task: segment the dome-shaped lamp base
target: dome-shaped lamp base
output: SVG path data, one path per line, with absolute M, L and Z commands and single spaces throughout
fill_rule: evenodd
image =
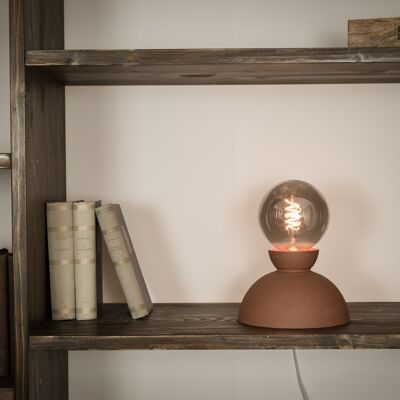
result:
M 333 283 L 321 275 L 310 271 L 318 256 L 318 250 L 300 251 L 293 252 L 287 251 L 276 251 L 270 250 L 269 254 L 272 262 L 278 270 L 264 276 L 252 285 L 244 297 L 240 307 L 238 319 L 241 323 L 254 326 L 274 328 L 291 329 L 322 328 L 346 324 L 349 320 L 348 308 L 342 295 Z

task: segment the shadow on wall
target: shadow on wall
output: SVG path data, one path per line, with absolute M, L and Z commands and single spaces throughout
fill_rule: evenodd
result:
M 252 191 L 247 191 L 242 194 L 237 211 L 234 217 L 237 241 L 237 248 L 238 261 L 240 265 L 239 273 L 235 277 L 230 277 L 229 282 L 230 287 L 228 293 L 238 294 L 236 301 L 241 302 L 243 297 L 250 286 L 259 278 L 275 269 L 269 259 L 267 250 L 271 246 L 268 241 L 263 232 L 259 220 L 259 209 L 265 195 L 269 187 L 273 187 L 272 179 L 271 182 L 254 187 Z
M 375 243 L 376 231 L 382 229 L 378 222 L 379 216 L 376 209 L 376 205 L 372 204 L 368 195 L 363 189 L 356 184 L 342 183 L 329 183 L 324 190 L 330 211 L 330 221 L 326 235 L 322 240 L 321 252 L 316 265 L 315 271 L 323 274 L 337 284 L 347 301 L 357 301 L 362 300 L 351 298 L 351 283 L 356 282 L 363 287 L 362 293 L 370 293 L 370 302 L 375 298 L 382 298 L 385 292 L 384 287 L 375 279 L 369 276 L 366 271 L 372 269 L 364 267 L 366 262 L 373 262 L 366 253 L 366 243 L 374 243 L 373 252 L 379 251 L 380 243 Z
M 176 301 L 176 298 L 187 298 L 187 291 L 185 291 L 179 275 L 179 265 L 172 251 L 173 247 L 169 241 L 161 219 L 158 215 L 155 209 L 132 203 L 123 203 L 121 206 L 124 216 L 139 263 L 151 296 L 153 301 L 158 302 L 157 293 L 165 293 L 165 285 L 168 285 L 168 292 L 172 297 L 168 301 Z M 105 302 L 125 302 L 117 276 L 104 242 L 103 243 L 103 255 L 102 259 L 103 271 L 103 286 Z M 167 272 L 168 278 L 168 283 L 161 279 L 159 273 L 160 269 Z M 162 266 L 158 263 L 160 259 L 163 260 Z M 141 227 L 139 233 L 135 227 Z

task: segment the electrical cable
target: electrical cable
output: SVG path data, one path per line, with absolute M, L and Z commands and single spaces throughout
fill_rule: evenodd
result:
M 310 400 L 308 396 L 302 380 L 299 367 L 296 350 L 294 348 L 292 351 L 294 364 L 295 366 L 297 381 L 301 392 L 302 398 L 304 400 Z

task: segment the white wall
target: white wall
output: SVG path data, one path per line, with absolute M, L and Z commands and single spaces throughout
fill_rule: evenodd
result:
M 335 281 L 349 301 L 400 301 L 396 251 L 400 214 L 389 215 L 400 195 L 397 171 L 400 167 L 398 126 L 396 118 L 400 95 L 400 85 L 320 85 L 314 86 L 136 87 L 79 87 L 67 89 L 67 181 L 69 198 L 97 198 L 122 204 L 144 274 L 154 301 L 239 301 L 250 284 L 272 267 L 266 257 L 267 244 L 257 223 L 257 210 L 263 195 L 276 183 L 285 179 L 298 178 L 311 182 L 323 192 L 329 203 L 332 218 L 329 230 L 320 245 L 322 253 L 315 269 Z M 346 19 L 400 15 L 400 5 L 397 0 L 367 1 L 356 0 L 340 1 L 191 1 L 65 0 L 67 48 L 276 47 L 346 46 Z M 251 399 L 256 398 L 299 399 L 291 353 L 286 351 L 214 352 L 122 352 L 71 352 L 70 357 L 70 399 L 109 400 L 171 398 Z M 398 399 L 400 351 L 313 351 L 299 353 L 299 363 L 310 399 Z M 122 301 L 122 296 L 112 268 L 105 264 L 105 301 Z M 8 124 L 8 100 L 1 90 L 1 115 Z M 1 61 L 1 86 L 7 79 L 7 62 Z M 7 124 L 1 133 L 0 142 L 8 150 Z M 6 54 L 7 45 L 1 34 L 2 54 Z M 291 143 L 291 149 L 282 156 L 282 147 Z M 7 23 L 2 11 L 0 29 Z M 5 11 L 7 0 L 0 0 L 1 6 Z

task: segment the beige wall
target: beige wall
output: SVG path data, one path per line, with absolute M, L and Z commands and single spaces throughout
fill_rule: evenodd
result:
M 67 89 L 67 181 L 69 198 L 100 198 L 105 202 L 118 202 L 122 205 L 149 288 L 155 301 L 239 301 L 247 288 L 258 276 L 273 269 L 266 257 L 267 243 L 258 225 L 257 210 L 263 195 L 274 183 L 295 177 L 311 182 L 323 192 L 329 203 L 332 221 L 320 247 L 322 252 L 316 269 L 336 282 L 349 301 L 400 301 L 398 261 L 396 256 L 400 213 L 391 214 L 400 195 L 398 180 L 400 139 L 396 117 L 400 96 L 400 85 L 317 85 L 308 86 L 142 87 L 76 87 Z M 66 47 L 74 48 L 277 47 L 346 46 L 346 19 L 400 15 L 398 0 L 366 1 L 201 1 L 65 0 Z M 165 352 L 71 352 L 70 357 L 70 399 L 99 400 L 212 398 L 217 399 L 300 399 L 291 353 L 287 351 Z M 310 399 L 397 399 L 400 391 L 399 351 L 312 351 L 299 353 L 300 367 Z M 0 149 L 8 149 L 8 62 L 3 56 L 0 67 Z M 106 264 L 104 285 L 106 301 L 122 301 L 122 296 L 112 268 Z M 9 212 L 8 172 L 0 173 L 1 191 L 0 225 Z M 5 30 L 7 0 L 0 0 L 0 29 Z M 7 53 L 7 41 L 1 34 L 1 54 Z M 1 240 L 10 243 L 9 234 Z

